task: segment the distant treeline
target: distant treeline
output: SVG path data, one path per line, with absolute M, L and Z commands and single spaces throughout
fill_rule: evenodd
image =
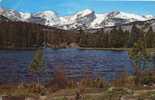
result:
M 36 24 L 21 22 L 1 22 L 0 25 L 0 48 L 26 48 L 43 47 L 43 46 L 56 48 L 63 47 L 70 47 L 72 43 L 73 44 L 75 44 L 71 46 L 77 45 L 80 47 L 85 47 L 104 48 L 124 48 L 133 47 L 135 43 L 139 40 L 144 41 L 147 48 L 151 48 L 155 47 L 155 31 L 154 33 L 151 26 L 147 32 L 141 31 L 144 29 L 138 29 L 134 24 L 130 32 L 128 31 L 123 31 L 120 26 L 118 29 L 114 28 L 110 31 L 106 32 L 103 30 L 97 31 L 94 33 L 87 32 L 81 29 L 79 30 L 72 30 L 68 31 L 46 26 Z

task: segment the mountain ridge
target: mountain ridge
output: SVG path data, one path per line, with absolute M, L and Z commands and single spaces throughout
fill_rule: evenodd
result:
M 88 9 L 84 9 L 86 10 L 79 11 L 72 15 L 68 16 L 59 16 L 56 12 L 48 10 L 48 11 L 39 12 L 35 13 L 29 13 L 19 12 L 15 10 L 11 9 L 2 9 L 1 7 L 1 11 L 0 15 L 1 15 L 7 18 L 12 21 L 21 21 L 33 23 L 49 26 L 55 27 L 66 30 L 76 29 L 80 28 L 87 29 L 95 29 L 109 27 L 121 25 L 138 21 L 145 21 L 153 19 L 155 19 L 155 16 L 151 15 L 143 15 L 143 16 L 135 14 L 127 13 L 118 11 L 114 11 L 107 13 L 99 14 L 95 13 L 95 11 Z

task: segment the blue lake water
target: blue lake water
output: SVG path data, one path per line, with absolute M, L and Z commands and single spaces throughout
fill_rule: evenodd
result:
M 50 68 L 52 70 L 62 69 L 63 68 L 66 77 L 73 79 L 79 79 L 83 77 L 85 73 L 89 72 L 89 74 L 93 77 L 91 78 L 101 77 L 104 79 L 110 79 L 110 80 L 115 78 L 120 75 L 118 74 L 125 71 L 129 73 L 129 74 L 133 73 L 133 63 L 131 59 L 129 58 L 128 53 L 127 51 L 112 51 L 94 50 L 89 50 L 71 49 L 47 49 L 43 52 L 45 52 L 45 58 L 47 62 L 48 68 Z
M 28 50 L 24 51 L 26 50 L 0 50 L 0 83 L 13 83 L 19 81 L 28 80 L 29 72 L 28 67 L 31 62 L 32 62 L 34 51 Z
M 73 79 L 80 79 L 84 77 L 85 73 L 89 73 L 90 74 L 92 79 L 98 77 L 100 77 L 107 80 L 111 80 L 117 78 L 121 72 L 127 72 L 130 74 L 132 74 L 134 70 L 133 69 L 133 63 L 131 59 L 129 58 L 128 53 L 127 51 L 113 51 L 95 50 L 91 50 L 71 49 L 54 49 L 46 48 L 48 49 L 44 49 L 44 51 L 45 65 L 40 73 L 39 77 L 41 81 L 46 82 L 52 79 L 55 72 L 59 70 L 63 70 L 66 78 Z M 36 76 L 31 73 L 28 66 L 31 64 L 35 51 L 33 50 L 0 50 L 0 83 L 4 83 L 23 82 L 31 82 L 31 81 L 36 79 Z

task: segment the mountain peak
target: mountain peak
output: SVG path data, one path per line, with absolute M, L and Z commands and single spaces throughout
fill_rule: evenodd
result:
M 92 14 L 96 13 L 95 12 L 89 9 L 85 9 L 85 10 L 80 11 L 75 14 L 76 15 L 86 16 Z
M 19 21 L 21 19 L 20 14 L 18 11 L 11 9 L 9 9 L 1 8 L 1 15 L 2 15 L 7 18 L 13 21 Z
M 114 11 L 110 12 L 107 16 L 112 17 L 117 15 L 121 13 L 120 11 Z
M 34 14 L 34 16 L 43 17 L 53 16 L 57 16 L 57 14 L 53 11 L 47 10 L 49 11 L 38 12 Z
M 57 15 L 56 12 L 48 10 L 46 11 L 45 11 L 42 13 L 49 15 Z
M 42 11 L 44 12 L 40 12 L 33 14 L 31 18 L 30 17 L 30 21 L 35 22 L 33 23 L 41 24 L 49 26 L 53 26 L 59 24 L 60 23 L 60 19 L 58 15 L 53 11 Z

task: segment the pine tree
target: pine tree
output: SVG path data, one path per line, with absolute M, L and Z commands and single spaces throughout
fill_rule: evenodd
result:
M 110 35 L 111 47 L 119 48 L 122 47 L 126 47 L 128 40 L 128 34 L 129 36 L 128 32 L 124 32 L 121 28 L 120 26 L 119 29 L 115 29 L 115 28 L 111 31 Z
M 33 60 L 30 66 L 29 67 L 30 70 L 34 75 L 35 73 L 38 83 L 40 83 L 39 80 L 40 82 L 39 77 L 39 75 L 42 70 L 43 66 L 44 66 L 44 62 L 43 51 L 40 47 L 36 52 L 34 56 Z
M 129 37 L 130 41 L 129 39 L 129 47 L 133 47 L 134 45 L 139 39 L 140 38 L 142 37 L 144 33 L 139 29 L 137 28 L 135 24 L 133 26 L 130 34 Z
M 151 26 L 150 28 L 146 34 L 145 36 L 147 48 L 151 48 L 155 47 L 155 32 L 154 34 L 153 30 Z
M 131 56 L 133 60 L 134 60 L 136 65 L 143 69 L 143 66 L 145 66 L 146 60 L 146 59 L 148 55 L 146 51 L 145 41 L 144 38 L 140 38 L 134 45 L 133 50 L 132 48 Z

